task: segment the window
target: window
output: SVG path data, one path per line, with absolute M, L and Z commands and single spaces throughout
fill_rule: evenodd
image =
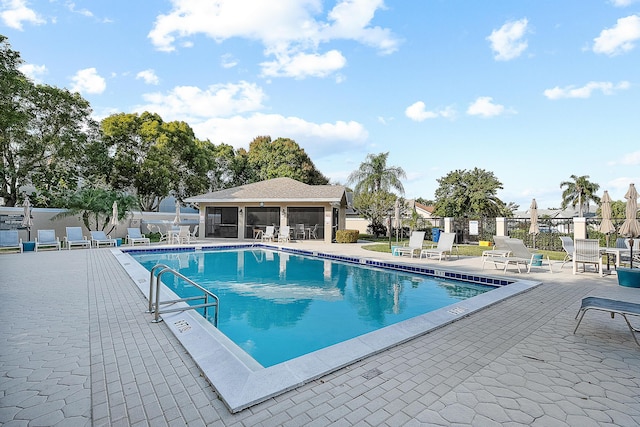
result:
M 206 230 L 205 237 L 222 238 L 238 238 L 238 207 L 206 207 Z

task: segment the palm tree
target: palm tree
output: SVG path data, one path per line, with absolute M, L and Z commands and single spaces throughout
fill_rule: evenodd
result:
M 381 191 L 390 192 L 391 188 L 397 190 L 400 194 L 404 194 L 404 189 L 400 179 L 406 179 L 406 173 L 401 167 L 391 166 L 387 166 L 387 159 L 390 152 L 376 154 L 368 154 L 365 161 L 361 163 L 359 169 L 351 173 L 347 180 L 347 184 L 355 184 L 354 191 L 356 194 L 366 192 L 374 192 Z
M 583 217 L 583 208 L 585 205 L 589 213 L 589 202 L 592 201 L 598 205 L 600 202 L 600 198 L 595 194 L 600 188 L 599 184 L 593 183 L 588 180 L 589 176 L 581 176 L 571 175 L 570 178 L 574 181 L 564 181 L 560 183 L 560 188 L 565 188 L 562 194 L 562 203 L 561 207 L 564 209 L 570 204 L 574 208 L 578 205 L 579 213 L 579 217 Z

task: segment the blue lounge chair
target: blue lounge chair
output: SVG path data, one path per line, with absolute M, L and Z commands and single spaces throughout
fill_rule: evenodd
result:
M 613 318 L 615 314 L 620 314 L 624 319 L 629 329 L 636 344 L 640 346 L 635 334 L 640 332 L 640 329 L 634 328 L 631 324 L 627 317 L 629 315 L 640 316 L 640 304 L 636 303 L 590 296 L 582 299 L 581 307 L 576 315 L 576 318 L 580 317 L 574 331 L 575 334 L 585 314 L 589 309 L 593 309 L 602 311 L 609 312 Z
M 136 243 L 140 243 L 150 245 L 150 239 L 142 234 L 140 228 L 127 228 L 126 242 L 132 246 L 135 246 Z
M 35 251 L 37 252 L 39 248 L 53 248 L 59 250 L 61 249 L 61 244 L 59 238 L 55 234 L 55 230 L 38 230 L 37 234 L 37 238 L 35 240 Z
M 116 240 L 111 238 L 111 237 L 106 235 L 104 231 L 90 231 L 92 245 L 99 249 L 102 246 L 116 246 L 117 244 Z
M 5 249 L 16 249 L 20 252 L 24 252 L 23 251 L 22 239 L 19 238 L 18 230 L 0 230 L 0 249 L 4 250 Z
M 65 245 L 67 249 L 71 250 L 73 246 L 85 247 L 86 248 L 91 248 L 91 241 L 86 238 L 82 233 L 81 227 L 66 227 Z

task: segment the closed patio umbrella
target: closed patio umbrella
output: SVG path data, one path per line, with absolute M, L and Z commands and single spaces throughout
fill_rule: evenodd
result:
M 180 213 L 181 215 L 180 208 L 180 204 L 178 200 L 176 199 L 175 203 L 176 215 L 173 222 L 175 226 L 176 225 L 180 224 L 181 220 Z
M 118 210 L 117 201 L 114 201 L 112 207 L 112 214 L 110 224 L 114 226 L 117 226 L 119 221 L 118 214 Z
M 601 223 L 599 229 L 600 232 L 606 234 L 606 247 L 610 246 L 609 245 L 609 234 L 615 231 L 615 228 L 611 219 L 612 214 L 611 207 L 611 199 L 606 189 L 601 200 Z
M 24 211 L 22 225 L 23 226 L 27 228 L 28 235 L 28 239 L 30 242 L 30 230 L 33 225 L 33 220 L 31 216 L 31 207 L 29 198 L 26 196 L 23 203 L 24 209 Z
M 640 223 L 636 218 L 638 194 L 633 183 L 631 183 L 627 192 L 624 196 L 627 200 L 625 212 L 625 220 L 619 230 L 619 234 L 630 238 L 629 242 L 630 244 L 630 259 L 631 267 L 633 267 L 633 237 L 640 237 Z
M 533 234 L 533 245 L 535 249 L 535 237 L 539 232 L 538 220 L 538 216 L 537 209 L 538 209 L 536 201 L 534 197 L 530 206 L 530 219 L 531 223 L 530 225 L 529 234 Z

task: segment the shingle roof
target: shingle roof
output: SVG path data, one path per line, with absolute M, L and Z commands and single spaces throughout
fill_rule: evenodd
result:
M 185 199 L 185 201 L 198 203 L 217 202 L 248 202 L 273 201 L 305 201 L 328 202 L 341 202 L 345 194 L 345 187 L 337 185 L 309 185 L 290 178 L 286 178 L 282 177 L 213 192 L 192 197 Z

